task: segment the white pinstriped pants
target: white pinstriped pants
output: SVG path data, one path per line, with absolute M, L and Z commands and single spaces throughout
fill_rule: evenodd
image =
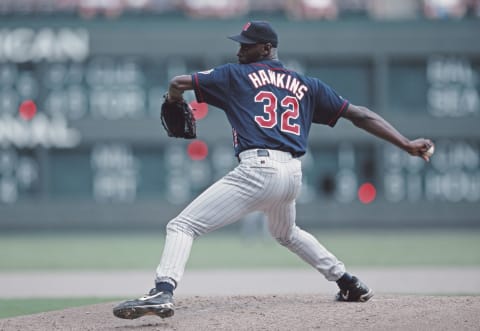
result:
M 281 245 L 285 246 L 324 275 L 327 280 L 335 281 L 339 279 L 345 271 L 344 264 L 320 244 L 312 235 L 301 229 L 295 223 L 295 199 L 300 191 L 302 174 L 300 160 L 292 157 L 290 153 L 272 150 L 268 150 L 270 156 L 259 156 L 256 149 L 244 151 L 240 155 L 240 164 L 233 170 L 208 188 L 193 201 L 175 218 L 168 223 L 166 241 L 161 260 L 156 271 L 156 281 L 162 280 L 168 277 L 173 279 L 178 283 L 182 278 L 194 239 L 202 235 L 237 221 L 247 214 L 254 211 L 262 211 L 267 214 L 269 232 Z

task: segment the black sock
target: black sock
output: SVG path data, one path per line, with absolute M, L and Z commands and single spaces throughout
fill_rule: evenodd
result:
M 173 295 L 174 285 L 169 282 L 165 282 L 163 281 L 161 282 L 157 282 L 155 288 L 156 286 L 157 291 L 166 292 L 167 292 Z
M 346 288 L 350 286 L 349 285 L 353 283 L 353 280 L 352 275 L 348 274 L 350 273 L 345 272 L 340 279 L 339 278 L 336 282 L 340 289 Z

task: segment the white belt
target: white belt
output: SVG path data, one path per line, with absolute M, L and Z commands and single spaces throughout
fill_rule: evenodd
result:
M 277 150 L 265 149 L 250 149 L 244 151 L 239 154 L 239 159 L 242 160 L 249 158 L 258 157 L 267 157 L 274 160 L 279 161 L 287 161 L 292 159 L 293 157 L 291 153 Z

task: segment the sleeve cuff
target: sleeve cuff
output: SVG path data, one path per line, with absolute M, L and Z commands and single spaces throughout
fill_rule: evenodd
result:
M 334 127 L 336 124 L 341 115 L 348 109 L 349 102 L 346 99 L 344 102 L 337 113 L 336 114 L 330 121 L 328 124 L 330 127 Z
M 204 98 L 200 89 L 200 87 L 197 73 L 191 75 L 192 79 L 192 82 L 194 89 L 195 96 L 197 100 L 197 102 L 201 103 L 205 102 Z

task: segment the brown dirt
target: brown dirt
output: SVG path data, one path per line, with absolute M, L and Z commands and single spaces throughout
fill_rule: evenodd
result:
M 480 330 L 480 296 L 434 296 L 390 295 L 377 294 L 373 299 L 366 303 L 339 303 L 332 300 L 331 296 L 317 295 L 272 295 L 250 296 L 204 296 L 184 297 L 177 300 L 177 308 L 174 316 L 163 320 L 155 316 L 146 316 L 136 320 L 122 320 L 113 316 L 112 309 L 116 302 L 93 305 L 0 320 L 0 330 L 36 330 L 193 330 L 320 330 Z

